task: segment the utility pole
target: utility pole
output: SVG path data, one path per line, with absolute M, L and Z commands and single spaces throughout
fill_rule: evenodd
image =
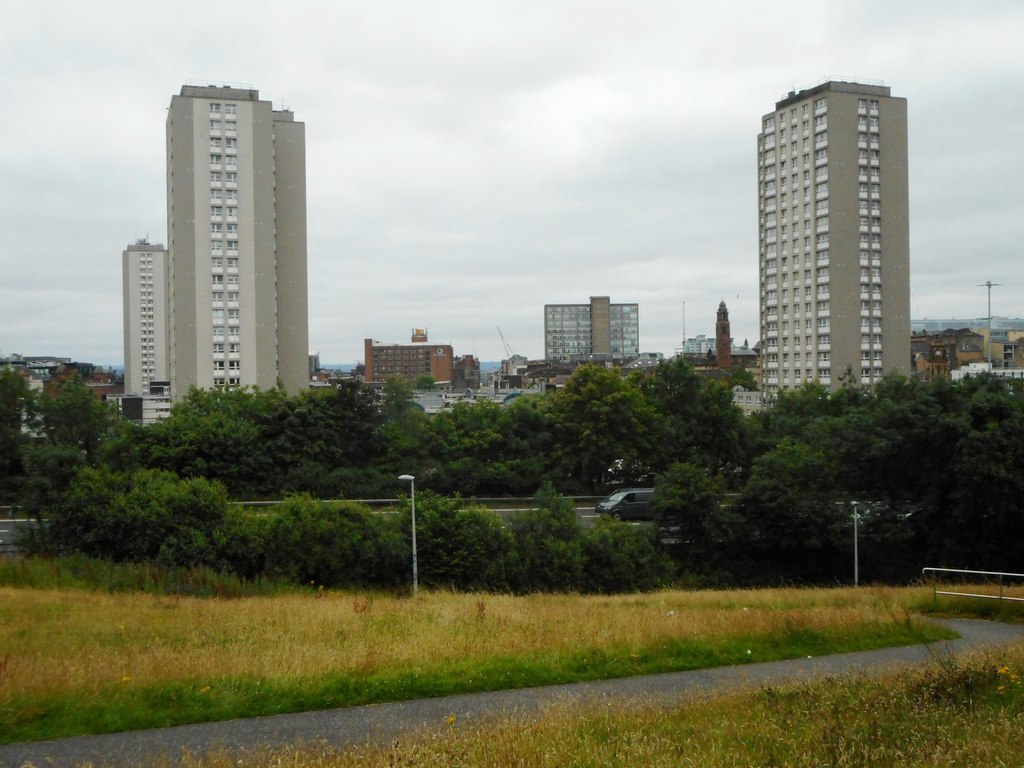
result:
M 978 287 L 986 287 L 988 295 L 987 312 L 987 337 L 986 341 L 987 355 L 986 355 L 990 374 L 992 371 L 992 362 L 991 353 L 992 341 L 991 337 L 992 327 L 991 298 L 991 291 L 992 287 L 999 287 L 1001 284 L 992 283 L 990 280 L 983 284 L 979 284 Z

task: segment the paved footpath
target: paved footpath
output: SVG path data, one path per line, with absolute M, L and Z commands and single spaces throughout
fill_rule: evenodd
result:
M 981 620 L 938 620 L 961 635 L 959 640 L 842 654 L 592 682 L 454 696 L 240 720 L 0 746 L 0 768 L 12 768 L 79 765 L 142 766 L 159 757 L 179 758 L 186 752 L 195 756 L 219 749 L 230 749 L 241 756 L 262 746 L 307 743 L 325 743 L 336 747 L 386 741 L 408 732 L 436 732 L 455 727 L 497 715 L 535 713 L 560 702 L 670 702 L 752 686 L 788 683 L 866 672 L 878 672 L 925 663 L 936 658 L 970 648 L 991 646 L 1024 639 L 1024 625 L 1008 625 Z

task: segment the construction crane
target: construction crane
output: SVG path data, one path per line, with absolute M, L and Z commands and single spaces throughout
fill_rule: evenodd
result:
M 513 353 L 511 349 L 505 340 L 502 332 L 500 326 L 498 326 L 497 329 L 503 346 L 507 356 L 507 359 L 511 359 Z

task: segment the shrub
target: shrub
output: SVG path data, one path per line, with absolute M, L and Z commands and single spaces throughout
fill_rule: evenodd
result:
M 103 468 L 84 468 L 79 470 L 62 500 L 50 513 L 48 533 L 50 543 L 59 553 L 76 552 L 115 561 L 158 561 L 165 566 L 212 565 L 215 559 L 213 545 L 214 532 L 222 524 L 227 508 L 227 493 L 220 484 L 200 478 L 181 479 L 168 471 L 152 470 L 122 473 Z
M 537 508 L 520 512 L 513 517 L 511 525 L 515 548 L 513 555 L 514 567 L 510 576 L 510 584 L 514 590 L 521 593 L 537 591 L 564 592 L 582 589 L 583 582 L 584 562 L 581 541 L 581 532 L 572 500 L 557 495 L 549 483 L 536 496 Z
M 508 589 L 508 562 L 512 549 L 512 536 L 504 527 L 498 515 L 484 508 L 467 506 L 459 496 L 452 498 L 441 497 L 429 492 L 423 492 L 417 496 L 417 542 L 420 582 L 427 586 L 443 586 L 470 591 L 480 590 L 499 591 Z M 411 522 L 408 516 L 403 517 L 408 522 L 411 536 Z
M 658 547 L 656 528 L 633 525 L 601 516 L 597 519 L 593 527 L 582 532 L 582 551 L 585 562 L 584 577 L 584 588 L 587 592 L 612 593 L 652 590 L 666 585 L 671 582 L 674 574 L 674 566 L 670 557 Z
M 267 551 L 270 544 L 269 531 L 272 518 L 265 515 L 257 514 L 238 506 L 229 506 L 222 525 L 214 534 L 214 548 L 218 565 L 221 569 L 230 571 L 245 579 L 254 580 L 263 575 L 266 569 Z
M 266 569 L 269 574 L 324 586 L 390 586 L 404 582 L 407 559 L 405 546 L 395 516 L 375 513 L 365 506 L 354 502 L 319 502 L 306 495 L 288 497 L 276 508 L 267 530 Z

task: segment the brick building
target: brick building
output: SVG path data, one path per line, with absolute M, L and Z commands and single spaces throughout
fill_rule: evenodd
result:
M 408 344 L 386 344 L 370 339 L 364 340 L 364 382 L 381 384 L 390 377 L 396 376 L 411 381 L 420 376 L 429 375 L 439 383 L 448 383 L 454 380 L 454 357 L 452 345 L 435 344 L 429 343 L 425 333 L 414 333 L 413 339 L 421 339 Z

